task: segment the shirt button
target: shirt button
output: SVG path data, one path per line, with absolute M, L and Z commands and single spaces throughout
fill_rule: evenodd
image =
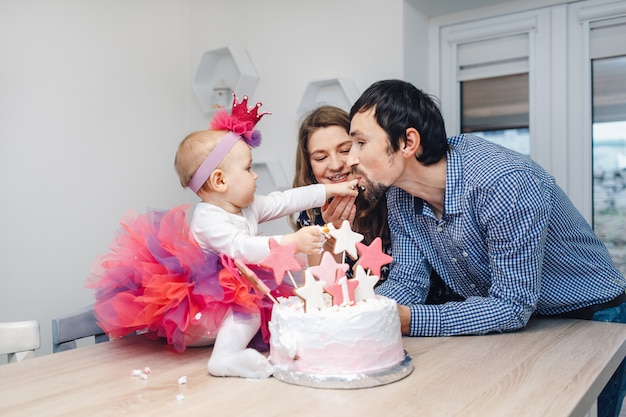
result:
M 470 284 L 470 288 L 473 289 L 477 288 L 476 287 L 476 285 L 474 284 Z
M 469 256 L 468 252 L 464 251 L 463 253 L 462 251 L 462 255 L 463 257 L 467 257 Z
M 452 258 L 451 260 L 454 264 L 455 262 L 456 264 L 457 260 L 456 258 Z
M 441 227 L 437 227 L 437 231 L 440 232 L 442 232 L 443 228 Z

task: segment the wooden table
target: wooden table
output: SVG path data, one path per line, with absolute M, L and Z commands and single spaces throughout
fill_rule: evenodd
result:
M 527 328 L 519 332 L 482 336 L 423 338 L 404 338 L 405 349 L 412 355 L 415 369 L 407 378 L 384 386 L 352 390 L 320 389 L 287 384 L 276 379 L 254 380 L 210 377 L 205 367 L 212 348 L 189 348 L 182 354 L 171 352 L 164 343 L 141 336 L 108 342 L 0 366 L 0 416 L 172 416 L 286 416 L 290 417 L 321 416 L 498 416 L 583 416 L 626 354 L 626 325 L 562 319 L 533 319 Z M 152 372 L 146 380 L 131 375 L 131 370 L 150 367 Z M 179 385 L 178 378 L 187 376 L 187 384 Z M 176 399 L 180 393 L 185 399 Z

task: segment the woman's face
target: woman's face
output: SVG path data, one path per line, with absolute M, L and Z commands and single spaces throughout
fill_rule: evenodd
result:
M 348 133 L 340 126 L 329 126 L 317 130 L 310 135 L 308 143 L 308 151 L 313 175 L 318 183 L 327 184 L 332 183 L 343 182 L 352 179 L 351 169 L 347 164 L 347 157 L 352 145 L 351 139 Z

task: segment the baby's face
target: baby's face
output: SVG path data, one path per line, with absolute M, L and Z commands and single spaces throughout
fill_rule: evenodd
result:
M 252 169 L 252 160 L 251 151 L 249 147 L 243 140 L 239 140 L 229 152 L 220 165 L 224 173 L 224 180 L 228 186 L 228 198 L 233 205 L 240 208 L 247 206 L 252 203 L 256 189 L 256 181 L 258 176 Z

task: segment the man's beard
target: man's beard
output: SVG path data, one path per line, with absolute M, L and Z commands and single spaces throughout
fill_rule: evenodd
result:
M 363 195 L 367 201 L 374 203 L 383 198 L 384 198 L 387 191 L 390 187 L 380 183 L 372 183 L 369 179 L 365 179 L 361 177 L 362 181 L 365 181 Z

